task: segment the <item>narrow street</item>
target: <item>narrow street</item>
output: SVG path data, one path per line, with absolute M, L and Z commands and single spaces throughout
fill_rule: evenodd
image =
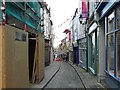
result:
M 120 90 L 120 0 L 64 0 L 64 2 L 61 0 L 0 0 L 0 90 L 13 89 L 40 89 L 44 90 L 49 89 L 71 89 L 75 90 L 100 89 L 106 90 L 107 89 L 115 89 Z
M 61 65 L 61 67 L 59 71 L 55 76 L 45 88 L 84 88 L 84 87 L 76 72 L 72 66 L 65 62 L 62 62 Z
M 84 90 L 88 88 L 92 88 L 93 90 L 93 88 L 100 89 L 105 89 L 105 87 L 101 84 L 97 82 L 96 77 L 85 71 L 80 67 L 73 64 L 74 63 L 68 62 L 59 61 L 55 61 L 53 62 L 48 66 L 45 68 L 45 73 L 44 78 L 40 84 L 31 84 L 30 88 L 32 89 L 37 88 L 41 88 L 42 90 L 46 90 L 51 88 L 54 89 L 70 89 L 74 90 L 78 89 L 76 90 L 82 89 Z

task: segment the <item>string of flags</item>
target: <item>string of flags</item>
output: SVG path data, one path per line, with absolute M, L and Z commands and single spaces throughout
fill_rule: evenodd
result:
M 62 26 L 72 18 L 74 16 L 71 16 L 71 17 L 67 19 L 62 23 L 56 27 L 52 28 L 54 29 L 59 28 Z

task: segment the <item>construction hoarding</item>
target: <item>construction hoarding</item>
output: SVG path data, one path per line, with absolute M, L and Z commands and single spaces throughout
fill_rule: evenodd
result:
M 29 72 L 28 65 L 28 33 L 22 30 L 20 30 L 16 28 L 11 26 L 5 25 L 6 26 L 2 26 L 2 30 L 0 32 L 1 35 L 0 36 L 3 36 L 0 39 L 1 40 L 0 43 L 2 40 L 2 45 L 0 47 L 2 50 L 2 54 L 0 54 L 0 58 L 3 58 L 1 59 L 0 60 L 2 60 L 2 88 L 28 88 L 29 86 L 29 77 L 28 70 Z

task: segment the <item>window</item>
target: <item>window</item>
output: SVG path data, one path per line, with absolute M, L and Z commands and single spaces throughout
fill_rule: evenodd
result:
M 120 6 L 119 6 L 116 11 L 117 15 L 116 16 L 117 21 L 116 19 L 117 22 L 116 25 L 117 25 L 117 29 L 120 29 Z
M 116 50 L 117 56 L 116 54 L 117 58 L 117 77 L 120 78 L 120 31 L 117 32 L 116 41 L 116 46 L 117 50 L 116 48 L 117 52 Z
M 116 34 L 116 53 L 117 55 L 116 54 L 117 64 L 117 77 L 120 78 L 120 31 L 117 31 Z M 116 25 L 117 30 L 120 30 L 120 6 L 118 6 L 116 10 L 116 24 L 117 26 Z
M 114 13 L 115 12 L 111 13 L 108 17 L 108 33 L 114 30 Z
M 79 47 L 79 52 L 80 62 L 83 63 L 86 61 L 86 38 L 84 38 L 80 40 Z
M 114 14 L 116 13 L 112 12 L 107 18 L 109 19 L 106 21 L 106 24 L 109 26 L 106 28 L 107 34 L 106 33 L 107 36 L 106 37 L 108 38 L 107 43 L 108 47 L 107 45 L 107 57 L 108 61 L 107 59 L 108 63 L 108 67 L 107 65 L 108 69 L 108 72 L 112 75 L 114 75 L 114 69 L 115 71 L 114 62 L 114 51 L 115 53 L 114 49 L 115 51 L 114 44 L 114 31 L 115 33 L 114 26 L 114 22 L 115 18 L 114 20 L 115 15 Z
M 97 75 L 97 61 L 98 57 L 97 59 L 98 55 L 98 50 L 97 52 L 98 47 L 97 43 L 99 34 L 97 29 L 95 29 L 90 35 L 90 45 L 89 43 L 90 50 L 89 48 L 90 52 L 90 58 L 89 67 L 95 75 L 96 73 Z M 98 34 L 98 35 L 97 36 L 97 34 Z
M 92 50 L 91 49 L 92 53 L 91 51 L 92 55 L 92 65 L 94 63 L 95 59 L 95 32 L 91 34 L 92 38 L 91 48 Z
M 79 51 L 80 63 L 83 63 L 82 56 L 82 42 L 81 41 L 83 40 L 80 40 L 79 49 Z
M 111 74 L 114 74 L 114 34 L 109 34 L 108 37 L 108 69 Z
M 108 61 L 107 65 L 108 64 L 107 68 L 109 69 L 107 69 L 110 74 L 120 79 L 120 6 L 119 6 L 113 11 L 115 12 L 113 12 L 107 17 L 105 18 L 107 18 L 105 22 L 106 22 L 106 32 L 107 30 L 106 37 L 108 38 L 107 43 L 108 47 L 107 45 L 107 63 Z M 116 48 L 115 46 L 116 44 Z

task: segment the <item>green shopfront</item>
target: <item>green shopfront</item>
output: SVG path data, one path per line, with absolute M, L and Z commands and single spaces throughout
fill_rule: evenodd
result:
M 90 27 L 89 29 L 88 36 L 88 67 L 91 72 L 95 75 L 97 74 L 98 60 L 98 45 L 99 31 L 97 28 L 97 23 L 94 22 Z

